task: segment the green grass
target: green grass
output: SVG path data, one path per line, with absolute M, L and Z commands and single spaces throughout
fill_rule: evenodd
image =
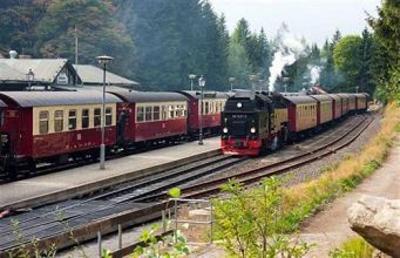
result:
M 330 253 L 330 257 L 335 258 L 372 258 L 373 256 L 374 248 L 370 245 L 363 239 L 359 237 L 355 237 L 348 240 L 343 243 L 340 248 L 333 249 Z

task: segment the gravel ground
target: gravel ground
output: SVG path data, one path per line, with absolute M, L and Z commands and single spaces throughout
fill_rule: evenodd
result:
M 224 172 L 220 172 L 210 176 L 204 177 L 186 184 L 183 187 L 225 176 L 231 175 L 248 170 L 266 166 L 267 165 L 282 160 L 282 157 L 286 158 L 298 155 L 299 151 L 303 151 L 308 149 L 312 149 L 328 139 L 336 139 L 339 130 L 341 131 L 345 130 L 345 126 L 349 124 L 359 121 L 357 117 L 353 118 L 350 118 L 335 127 L 324 132 L 302 141 L 288 146 L 281 150 L 259 158 L 251 159 L 234 167 L 230 168 Z M 311 180 L 321 175 L 325 169 L 341 160 L 350 153 L 354 153 L 360 150 L 365 142 L 379 130 L 380 116 L 376 115 L 376 117 L 366 130 L 351 144 L 332 155 L 329 155 L 319 160 L 312 163 L 287 172 L 278 177 L 285 177 L 285 181 L 287 185 L 291 185 Z
M 288 176 L 287 184 L 292 185 L 311 180 L 321 175 L 326 167 L 333 165 L 343 159 L 346 155 L 360 151 L 364 143 L 376 133 L 379 129 L 380 121 L 381 117 L 377 114 L 375 119 L 363 133 L 353 143 L 334 154 L 323 158 L 317 161 L 286 173 L 281 176 Z M 337 130 L 347 123 L 354 123 L 354 120 L 348 119 L 334 129 L 330 129 L 320 134 L 302 141 L 298 143 L 288 146 L 282 150 L 257 159 L 252 159 L 235 167 L 224 173 L 219 173 L 214 176 L 210 176 L 197 180 L 196 182 L 207 180 L 224 175 L 230 174 L 259 166 L 264 166 L 268 163 L 272 163 L 283 156 L 288 156 L 295 155 L 299 150 L 303 149 L 312 148 L 329 137 L 333 137 L 337 134 Z M 221 257 L 224 255 L 222 250 L 216 247 L 208 247 L 204 248 L 201 247 L 193 248 L 197 251 L 189 257 Z M 90 257 L 95 256 L 97 249 L 97 244 L 93 242 L 83 245 L 83 248 Z M 141 227 L 128 230 L 128 234 L 123 235 L 132 243 L 139 235 Z M 82 257 L 79 251 L 75 250 L 69 250 L 60 253 L 58 257 Z M 116 238 L 111 236 L 104 242 L 106 248 L 114 249 L 116 245 Z
M 380 126 L 381 116 L 379 115 L 375 115 L 375 119 L 369 126 L 356 140 L 346 147 L 336 152 L 335 154 L 324 157 L 319 160 L 293 170 L 281 176 L 287 176 L 288 180 L 286 184 L 288 185 L 294 185 L 300 183 L 309 181 L 318 178 L 327 168 L 332 166 L 336 164 L 345 158 L 350 154 L 354 154 L 360 152 L 365 144 L 379 131 Z

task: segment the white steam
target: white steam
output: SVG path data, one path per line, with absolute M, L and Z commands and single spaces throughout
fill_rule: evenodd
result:
M 289 33 L 289 30 L 286 24 L 282 24 L 282 25 L 278 31 L 277 36 L 275 40 L 276 51 L 274 55 L 270 70 L 269 87 L 269 91 L 274 91 L 274 86 L 277 79 L 280 75 L 285 66 L 293 64 L 304 51 L 306 48 L 306 44 L 304 41 L 297 38 Z
M 310 75 L 310 81 L 312 85 L 314 85 L 318 82 L 320 78 L 321 68 L 320 66 L 313 65 L 309 65 L 308 67 Z

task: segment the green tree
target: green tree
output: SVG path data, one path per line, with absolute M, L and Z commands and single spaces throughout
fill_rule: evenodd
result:
M 355 87 L 359 85 L 359 81 L 361 69 L 362 59 L 361 51 L 362 47 L 362 38 L 358 36 L 346 36 L 339 41 L 334 49 L 333 53 L 335 66 L 338 70 L 344 74 L 346 83 L 342 87 L 343 90 L 351 92 L 355 92 Z
M 188 74 L 205 75 L 207 80 L 207 89 L 223 89 L 227 80 L 227 65 L 228 46 L 227 33 L 225 25 L 225 19 L 216 15 L 207 1 L 193 0 L 171 0 L 167 1 L 161 0 L 117 0 L 118 18 L 121 23 L 125 24 L 131 37 L 135 38 L 136 58 L 138 80 L 151 87 L 165 90 L 188 89 L 189 82 Z
M 228 59 L 229 69 L 229 75 L 236 78 L 235 84 L 235 88 L 248 88 L 250 85 L 249 80 L 249 76 L 251 73 L 251 68 L 245 48 L 240 44 L 236 42 L 231 41 L 229 45 L 229 55 Z
M 279 234 L 281 230 L 281 222 L 279 219 L 283 213 L 281 209 L 282 205 L 283 196 L 279 181 L 274 178 L 270 178 L 263 181 L 261 187 L 249 190 L 246 190 L 243 185 L 235 182 L 231 182 L 224 185 L 221 189 L 229 196 L 220 200 L 215 200 L 213 204 L 216 223 L 216 237 L 224 240 L 221 244 L 229 254 L 234 257 L 302 257 L 309 251 L 310 247 L 307 243 L 291 241 L 286 237 Z
M 384 62 L 389 69 L 389 73 L 387 78 L 384 77 L 380 79 L 384 80 L 380 86 L 380 92 L 386 92 L 385 97 L 389 99 L 393 99 L 399 95 L 400 91 L 399 80 L 400 82 L 400 55 L 399 51 L 400 47 L 400 28 L 399 24 L 400 16 L 400 2 L 396 0 L 384 0 L 381 7 L 377 10 L 379 15 L 377 18 L 369 17 L 369 23 L 374 30 L 378 45 L 378 49 L 384 49 L 384 55 L 380 55 L 380 59 L 386 55 L 386 62 Z
M 80 45 L 79 51 L 81 63 L 96 63 L 95 57 L 98 55 L 107 54 L 112 56 L 116 59 L 111 68 L 125 75 L 132 75 L 131 59 L 133 54 L 133 43 L 130 37 L 126 36 L 125 30 L 114 18 L 114 10 L 110 1 L 82 0 L 52 0 L 49 5 L 44 16 L 39 22 L 35 30 L 38 38 L 34 47 L 35 52 L 45 57 L 64 57 L 73 60 L 74 54 L 74 40 L 75 26 L 78 26 Z
M 34 43 L 38 38 L 35 32 L 36 25 L 45 14 L 50 0 L 21 1 L 9 0 L 2 0 L 0 6 L 0 46 L 6 49 L 13 49 L 17 51 L 21 54 L 37 55 L 33 50 Z

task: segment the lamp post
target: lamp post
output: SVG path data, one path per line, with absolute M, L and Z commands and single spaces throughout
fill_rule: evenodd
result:
M 194 74 L 189 74 L 190 84 L 190 90 L 193 91 L 193 80 L 197 79 L 196 78 L 196 75 Z
M 199 86 L 201 89 L 200 107 L 199 118 L 199 140 L 198 144 L 201 145 L 203 145 L 203 108 L 204 102 L 203 104 L 204 96 L 204 89 L 206 81 L 205 80 L 203 76 L 204 75 L 201 75 L 198 81 Z
M 359 86 L 356 86 L 356 93 L 360 92 L 359 91 Z
M 233 84 L 235 81 L 235 77 L 229 77 L 230 86 L 230 90 L 233 91 Z
M 101 128 L 101 136 L 100 155 L 100 169 L 104 170 L 105 168 L 105 112 L 106 92 L 106 76 L 107 64 L 113 60 L 113 58 L 109 56 L 104 55 L 102 56 L 97 56 L 96 58 L 99 64 L 102 66 L 103 70 L 103 79 L 102 100 L 102 107 Z
M 28 71 L 27 75 L 26 73 L 26 78 L 28 82 L 28 87 L 30 91 L 32 84 L 32 83 L 34 80 L 34 74 L 31 68 L 29 68 Z

